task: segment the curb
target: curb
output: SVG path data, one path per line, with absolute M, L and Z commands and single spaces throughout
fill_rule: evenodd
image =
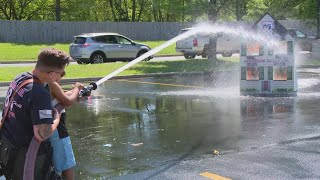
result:
M 180 72 L 182 73 L 153 73 L 142 75 L 134 75 L 120 76 L 116 76 L 109 79 L 109 80 L 124 79 L 138 78 L 145 77 L 156 77 L 163 76 L 161 77 L 169 76 L 188 75 L 202 75 L 206 73 L 202 72 L 196 72 L 184 73 Z M 104 77 L 90 77 L 88 78 L 78 78 L 62 79 L 61 82 L 62 85 L 73 84 L 77 82 L 83 82 L 81 83 L 90 82 L 95 82 L 103 78 Z M 10 82 L 0 82 L 0 87 L 4 87 L 9 86 Z
M 0 64 L 17 64 L 26 63 L 24 64 L 31 63 L 36 63 L 36 61 L 30 61 L 32 60 L 28 61 L 0 61 Z

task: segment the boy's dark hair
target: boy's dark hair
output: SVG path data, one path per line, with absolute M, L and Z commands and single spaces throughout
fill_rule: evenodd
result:
M 36 64 L 36 68 L 45 69 L 60 69 L 69 64 L 69 63 L 72 58 L 66 53 L 60 50 L 53 48 L 46 48 L 42 50 L 38 56 L 38 60 Z

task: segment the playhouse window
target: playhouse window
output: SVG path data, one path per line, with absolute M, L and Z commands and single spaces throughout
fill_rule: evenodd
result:
M 246 80 L 259 80 L 259 71 L 257 66 L 253 66 L 249 67 L 248 65 L 246 75 Z
M 259 43 L 248 43 L 247 46 L 247 56 L 259 56 L 261 53 L 260 49 L 261 47 Z
M 292 80 L 293 78 L 293 67 L 291 66 L 286 67 L 282 66 L 269 66 L 268 69 L 268 80 Z
M 273 69 L 273 80 L 281 81 L 283 80 L 287 80 L 287 67 L 281 66 L 274 66 Z
M 280 42 L 279 43 L 275 48 L 274 51 L 274 54 L 287 54 L 288 49 L 288 45 L 287 41 L 282 41 Z

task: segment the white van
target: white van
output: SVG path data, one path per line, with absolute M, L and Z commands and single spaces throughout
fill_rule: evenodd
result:
M 209 36 L 209 34 L 200 34 L 200 33 L 195 35 L 189 36 L 189 37 L 176 42 L 176 52 L 181 53 L 183 54 L 186 59 L 192 59 L 196 57 L 198 55 L 200 55 L 205 58 L 208 54 Z M 240 49 L 240 38 L 238 38 L 234 36 L 221 33 L 218 38 L 217 41 L 217 52 L 218 54 L 222 54 L 223 57 L 228 57 L 232 56 L 233 53 L 238 53 Z M 179 34 L 181 34 L 191 29 L 192 28 L 185 28 L 180 31 Z

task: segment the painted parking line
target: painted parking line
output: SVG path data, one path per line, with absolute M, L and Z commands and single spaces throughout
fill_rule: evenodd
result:
M 154 84 L 158 85 L 171 86 L 179 87 L 194 88 L 202 88 L 204 87 L 196 86 L 190 86 L 186 85 L 174 84 L 161 83 L 151 82 L 135 81 L 129 80 L 113 80 L 115 81 L 130 82 L 134 83 L 149 84 Z
M 206 177 L 210 179 L 217 180 L 232 180 L 230 179 L 225 177 L 219 176 L 219 175 L 207 172 L 203 172 L 205 173 L 201 173 L 200 175 Z

